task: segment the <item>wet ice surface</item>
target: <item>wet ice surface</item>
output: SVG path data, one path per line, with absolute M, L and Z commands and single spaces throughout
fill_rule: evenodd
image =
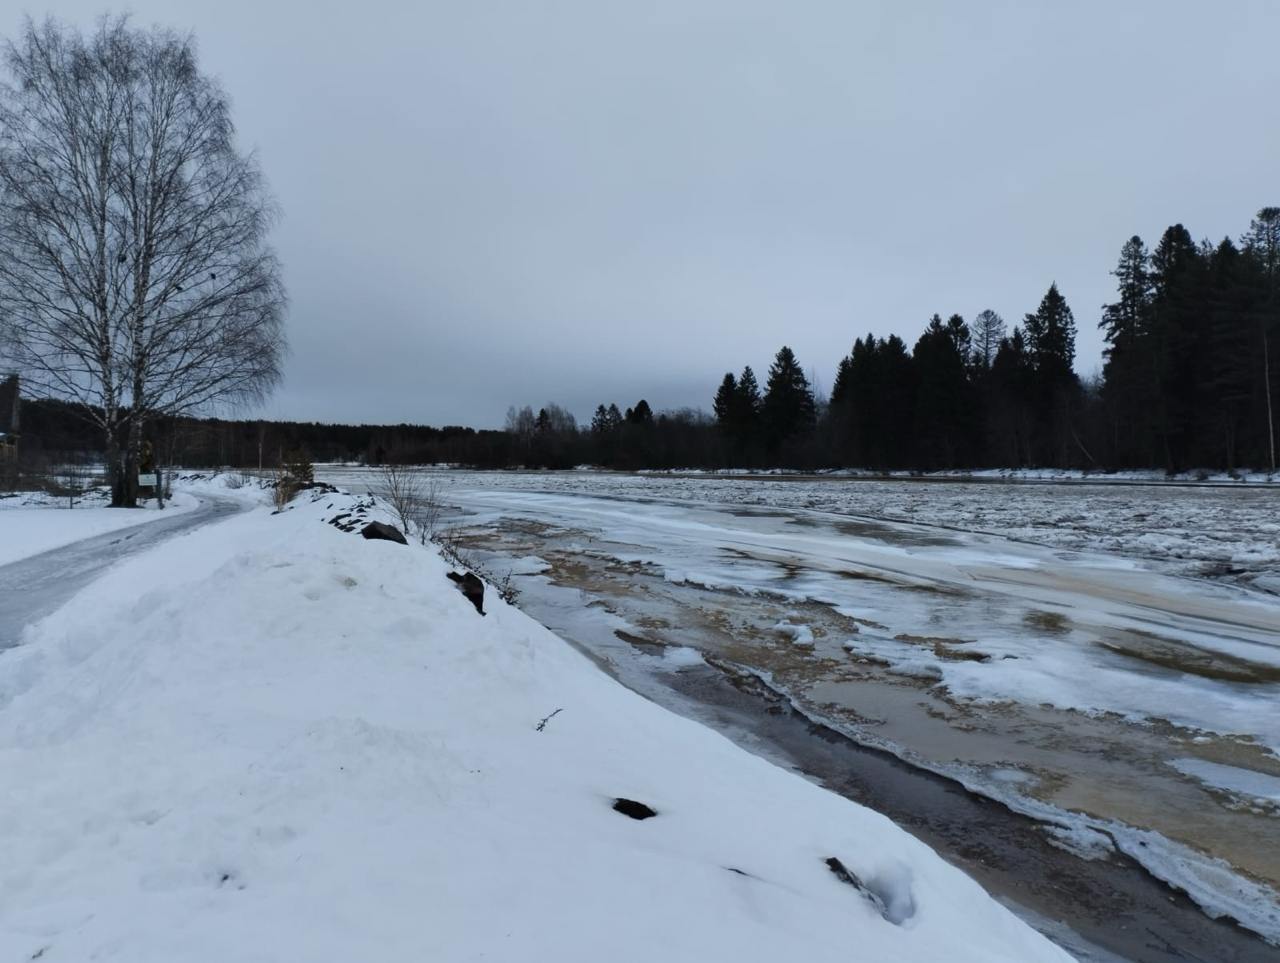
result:
M 1139 484 L 1026 483 L 829 479 L 767 479 L 630 475 L 581 472 L 545 473 L 449 473 L 470 476 L 449 482 L 477 488 L 603 494 L 632 499 L 652 498 L 782 509 L 811 509 L 861 517 L 865 524 L 888 521 L 957 528 L 963 532 L 985 532 L 1062 549 L 1103 552 L 1159 561 L 1168 572 L 1246 582 L 1261 579 L 1280 594 L 1280 490 L 1273 486 L 1228 485 L 1212 487 Z M 368 478 L 359 469 L 336 471 L 362 485 Z
M 1207 786 L 1235 796 L 1245 805 L 1280 805 L 1280 778 L 1255 771 L 1193 758 L 1172 760 L 1170 764 L 1176 769 L 1199 780 Z
M 1268 785 L 1280 772 L 1280 598 L 1248 586 L 1274 578 L 1280 558 L 1274 491 L 849 481 L 762 481 L 588 475 L 448 473 L 445 497 L 469 513 L 461 522 L 469 543 L 512 571 L 530 603 L 560 607 L 561 628 L 595 640 L 593 648 L 606 663 L 647 658 L 661 672 L 665 646 L 682 646 L 754 671 L 815 716 L 1057 825 L 1056 844 L 1089 859 L 1127 852 L 1210 908 L 1280 936 L 1280 913 L 1265 886 L 1280 884 L 1277 808 L 1224 786 L 1224 771 Z M 600 631 L 574 630 L 564 593 L 610 627 L 618 644 L 603 646 Z M 336 479 L 360 489 L 367 475 Z

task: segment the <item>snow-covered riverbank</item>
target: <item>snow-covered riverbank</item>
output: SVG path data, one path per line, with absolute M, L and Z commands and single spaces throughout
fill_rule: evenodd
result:
M 868 960 L 1059 960 L 1067 957 L 989 898 L 977 885 L 886 819 L 770 765 L 622 688 L 557 637 L 493 598 L 481 618 L 445 577 L 446 566 L 430 548 L 363 540 L 324 523 L 351 500 L 328 494 L 273 517 L 265 507 L 171 541 L 118 567 L 26 634 L 23 646 L 0 656 L 0 770 L 11 775 L 0 803 L 0 956 L 6 959 L 235 960 L 465 959 L 542 960 L 847 960 L 852 949 Z M 659 815 L 635 821 L 612 807 L 619 796 L 649 804 Z

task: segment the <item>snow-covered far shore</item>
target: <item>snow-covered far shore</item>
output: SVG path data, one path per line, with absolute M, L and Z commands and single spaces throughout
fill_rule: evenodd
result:
M 886 479 L 904 480 L 911 479 L 950 481 L 991 481 L 1113 484 L 1238 485 L 1280 485 L 1280 472 L 1251 471 L 1227 472 L 1219 470 L 1194 470 L 1172 474 L 1159 470 L 1131 470 L 1115 471 L 1037 468 L 1006 468 L 923 471 L 855 469 L 851 468 L 806 470 L 781 468 L 748 469 L 736 468 L 716 469 L 643 469 L 636 473 L 644 475 L 773 477 L 780 476 Z M 603 470 L 590 466 L 580 466 L 575 470 L 586 471 Z
M 283 515 L 262 507 L 170 541 L 117 567 L 26 634 L 23 645 L 0 656 L 0 768 L 7 776 L 0 811 L 0 959 L 230 960 L 849 960 L 1064 960 L 1069 958 L 891 821 L 747 753 L 706 728 L 665 711 L 619 685 L 566 643 L 489 594 L 482 618 L 445 577 L 447 567 L 432 548 L 365 540 L 323 522 L 354 504 L 350 496 L 306 493 Z M 658 814 L 640 821 L 614 809 L 617 798 L 644 803 Z
M 1075 469 L 1027 468 L 952 469 L 931 471 L 854 468 L 801 469 L 774 467 L 746 468 L 682 468 L 623 470 L 588 464 L 574 466 L 572 472 L 644 476 L 826 478 L 961 481 L 1056 482 L 1054 483 L 1209 485 L 1227 486 L 1272 485 L 1280 486 L 1280 471 L 1246 470 L 1231 472 L 1214 469 L 1197 469 L 1172 474 L 1158 469 L 1108 471 Z M 361 461 L 336 461 L 316 464 L 317 471 L 378 469 Z M 462 463 L 439 463 L 417 466 L 426 470 L 472 472 L 479 470 Z M 534 468 L 488 469 L 493 473 L 529 472 L 554 475 L 562 470 Z

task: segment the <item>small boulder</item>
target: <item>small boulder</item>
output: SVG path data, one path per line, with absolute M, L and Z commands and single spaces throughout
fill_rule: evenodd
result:
M 644 820 L 657 815 L 656 810 L 644 803 L 626 798 L 617 797 L 612 805 L 612 809 L 635 820 Z
M 366 525 L 360 532 L 365 539 L 376 539 L 387 540 L 407 545 L 407 540 L 404 534 L 395 527 L 385 523 L 374 521 Z
M 448 576 L 456 585 L 459 590 L 475 607 L 478 613 L 483 616 L 484 582 L 471 572 L 458 573 L 449 571 Z

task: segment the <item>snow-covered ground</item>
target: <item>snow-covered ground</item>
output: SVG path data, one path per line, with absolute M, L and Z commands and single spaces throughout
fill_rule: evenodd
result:
M 720 736 L 632 694 L 543 627 L 491 597 L 481 618 L 445 577 L 447 567 L 431 548 L 367 541 L 323 522 L 350 507 L 351 498 L 325 494 L 275 516 L 265 506 L 162 545 L 122 563 L 26 634 L 23 645 L 0 656 L 0 959 L 101 960 L 657 960 L 1060 960 L 1068 957 L 988 897 L 977 885 L 886 819 L 744 752 Z M 657 816 L 636 821 L 612 808 L 619 796 L 651 805 Z
M 106 490 L 98 489 L 76 500 L 73 508 L 69 499 L 38 493 L 20 493 L 0 497 L 0 566 L 5 564 L 87 538 L 127 528 L 190 510 L 198 503 L 190 492 L 177 491 L 161 512 L 154 500 L 147 500 L 136 511 L 108 508 Z

